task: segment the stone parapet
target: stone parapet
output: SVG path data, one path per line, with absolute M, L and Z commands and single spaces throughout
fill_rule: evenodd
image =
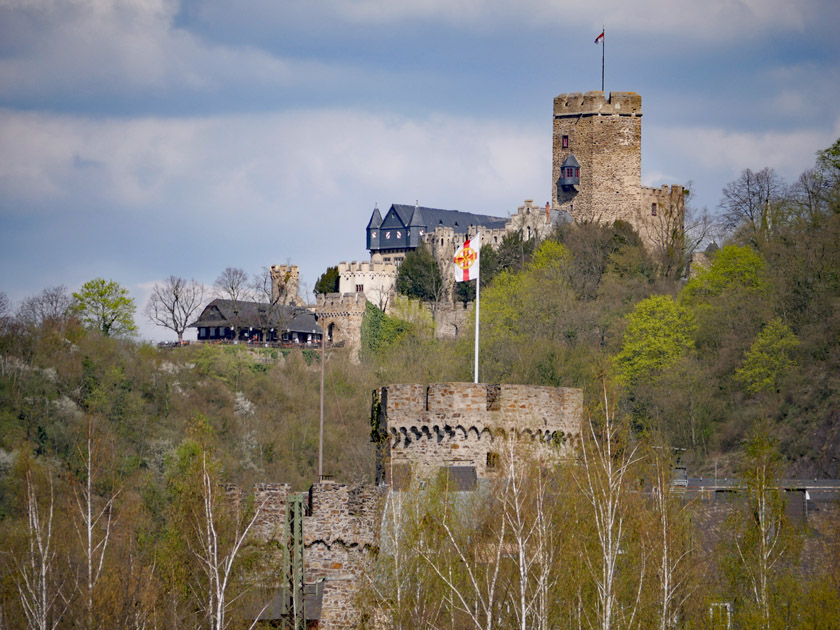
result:
M 380 446 L 379 474 L 390 482 L 394 466 L 409 467 L 412 475 L 429 476 L 442 467 L 458 466 L 472 468 L 478 478 L 494 475 L 497 471 L 495 467 L 504 440 L 510 438 L 524 443 L 534 456 L 542 460 L 570 455 L 578 446 L 581 432 L 582 390 L 533 386 L 462 383 L 436 383 L 427 386 L 416 384 L 390 385 L 374 392 L 373 418 L 384 442 Z
M 585 93 L 578 92 L 559 94 L 554 100 L 554 117 L 589 115 L 608 115 L 641 116 L 641 96 L 634 92 L 610 92 L 608 99 L 602 91 L 589 91 Z

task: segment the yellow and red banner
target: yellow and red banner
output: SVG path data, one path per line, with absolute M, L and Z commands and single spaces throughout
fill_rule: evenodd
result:
M 477 279 L 479 274 L 480 242 L 480 238 L 478 234 L 472 239 L 467 239 L 454 255 L 455 274 L 456 282 L 462 282 Z

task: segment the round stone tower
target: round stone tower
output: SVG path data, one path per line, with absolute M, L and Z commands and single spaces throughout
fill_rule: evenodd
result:
M 582 389 L 533 386 L 460 383 L 435 383 L 427 386 L 412 384 L 386 386 L 373 392 L 372 424 L 380 445 L 380 457 L 377 467 L 378 480 L 397 487 L 412 475 L 428 477 L 443 468 L 457 473 L 456 478 L 463 482 L 495 475 L 506 438 L 513 437 L 527 445 L 532 454 L 540 458 L 551 458 L 570 453 L 579 443 L 582 408 Z

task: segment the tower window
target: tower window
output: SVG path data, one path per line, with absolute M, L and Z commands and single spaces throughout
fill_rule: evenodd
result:
M 657 216 L 657 205 L 655 202 L 651 204 L 651 216 Z
M 486 468 L 491 469 L 495 469 L 498 467 L 500 458 L 498 453 L 494 452 L 487 452 L 486 457 Z
M 357 284 L 356 287 L 356 291 L 357 293 L 361 293 L 365 291 L 364 290 L 363 284 Z
M 569 139 L 568 135 L 563 135 L 562 138 L 562 148 L 565 149 L 569 147 Z

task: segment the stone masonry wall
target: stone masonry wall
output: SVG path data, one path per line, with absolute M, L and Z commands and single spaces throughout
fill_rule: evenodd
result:
M 386 308 L 390 302 L 396 286 L 397 268 L 395 264 L 380 262 L 342 262 L 338 264 L 339 282 L 339 294 L 358 293 L 357 288 L 361 287 L 366 299 L 380 308 Z
M 361 328 L 365 310 L 366 299 L 364 293 L 350 293 L 344 294 L 332 293 L 325 295 L 318 295 L 315 311 L 320 326 L 329 339 L 330 330 L 332 334 L 331 342 L 336 343 L 344 343 L 351 351 L 351 356 L 358 361 L 358 352 L 361 346 Z
M 411 465 L 419 476 L 429 476 L 442 466 L 473 466 L 479 478 L 495 474 L 489 453 L 498 453 L 501 446 L 499 439 L 513 434 L 522 441 L 532 443 L 535 456 L 554 457 L 557 451 L 551 444 L 560 443 L 560 456 L 573 452 L 579 443 L 582 408 L 582 391 L 578 389 L 514 385 L 497 385 L 462 383 L 438 383 L 427 386 L 412 384 L 383 387 L 378 392 L 378 425 L 388 438 L 388 450 L 383 453 L 390 461 L 380 463 L 387 476 L 390 465 L 401 464 Z
M 639 209 L 641 200 L 641 96 L 632 92 L 612 92 L 607 99 L 601 91 L 561 94 L 554 99 L 553 157 L 552 174 L 552 207 L 566 211 L 578 221 L 592 221 L 611 223 L 619 219 L 632 222 Z M 558 185 L 561 165 L 571 152 L 580 164 L 580 182 L 578 191 L 563 191 Z M 563 136 L 568 136 L 568 147 L 563 147 Z
M 304 577 L 306 584 L 324 580 L 319 628 L 323 630 L 342 630 L 358 626 L 359 612 L 355 606 L 355 598 L 361 583 L 362 572 L 367 550 L 378 543 L 377 538 L 383 489 L 370 485 L 350 485 L 327 482 L 312 485 L 309 491 L 306 513 L 303 520 L 304 556 Z M 285 507 L 291 492 L 290 484 L 259 484 L 254 487 L 255 502 L 263 507 L 253 530 L 255 539 L 263 543 L 273 540 L 282 541 L 285 519 Z M 239 492 L 234 488 L 228 488 L 228 495 L 239 501 Z M 277 575 L 276 586 L 280 587 L 281 578 Z
M 299 272 L 299 267 L 296 265 L 271 265 L 270 270 L 270 274 L 272 285 L 272 301 L 278 301 L 282 304 L 292 304 L 298 302 Z
M 685 215 L 685 188 L 679 185 L 663 186 L 659 188 L 642 187 L 642 196 L 637 215 L 632 222 L 647 249 L 655 252 L 674 241 L 674 231 L 677 231 L 677 240 L 681 242 L 681 236 L 684 225 Z

